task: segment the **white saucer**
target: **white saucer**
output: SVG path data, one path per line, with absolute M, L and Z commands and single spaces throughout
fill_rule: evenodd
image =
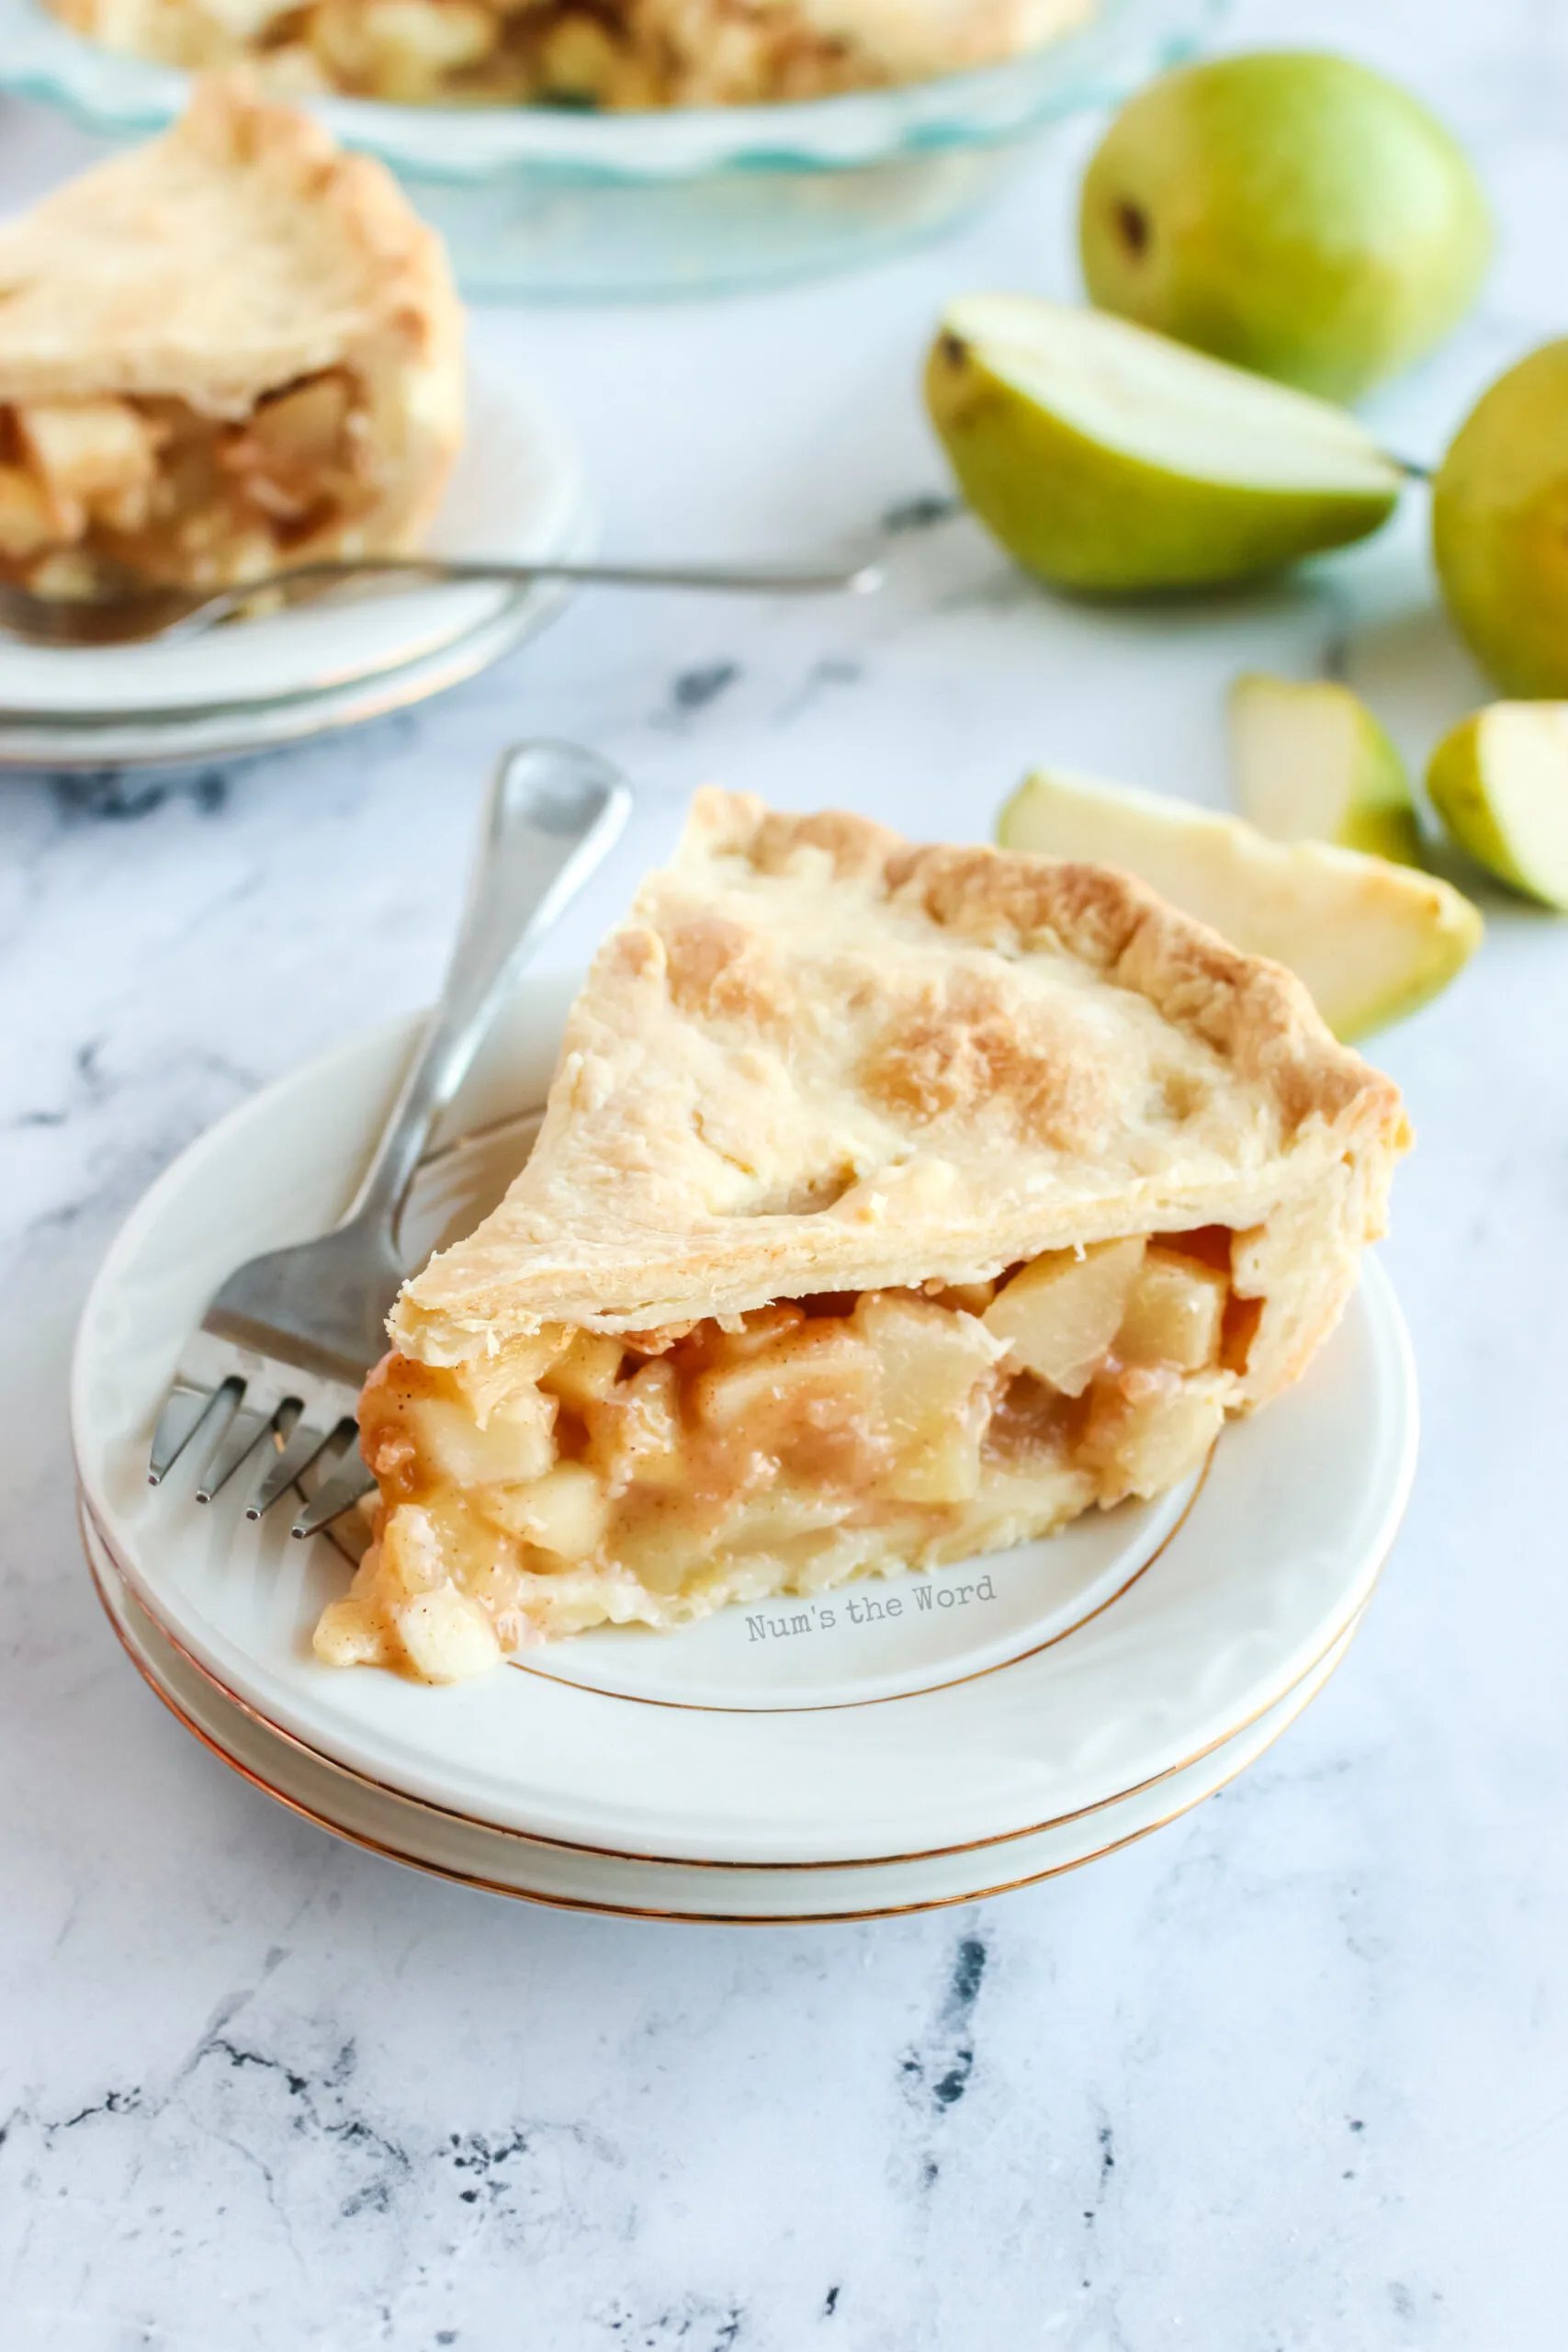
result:
M 277 1736 L 228 1697 L 182 1654 L 129 1591 L 91 1520 L 84 1515 L 84 1538 L 99 1598 L 125 1649 L 152 1689 L 198 1739 L 253 1784 L 330 1833 L 398 1861 L 493 1894 L 611 1915 L 732 1924 L 795 1924 L 890 1916 L 994 1895 L 1077 1868 L 1163 1827 L 1235 1778 L 1285 1730 L 1332 1675 L 1359 1627 L 1358 1614 L 1319 1662 L 1274 1706 L 1207 1754 L 1123 1798 L 1016 1840 L 901 1862 L 758 1869 L 671 1863 L 559 1846 L 468 1822 L 378 1788 Z
M 73 1421 L 83 1494 L 108 1552 L 137 1599 L 201 1670 L 273 1729 L 386 1790 L 489 1829 L 671 1863 L 764 1869 L 899 1862 L 1030 1837 L 1186 1768 L 1278 1706 L 1327 1655 L 1364 1603 L 1398 1526 L 1414 1465 L 1416 1389 L 1403 1324 L 1385 1277 L 1371 1264 L 1340 1329 L 1301 1384 L 1262 1415 L 1226 1432 L 1196 1491 L 1083 1521 L 1062 1536 L 967 1566 L 856 1586 L 815 1602 L 737 1611 L 674 1637 L 609 1629 L 539 1652 L 476 1683 L 434 1690 L 378 1672 L 325 1668 L 309 1648 L 315 1612 L 346 1580 L 346 1562 L 328 1541 L 292 1544 L 281 1513 L 249 1527 L 233 1495 L 202 1510 L 175 1477 L 155 1493 L 144 1482 L 147 1434 L 182 1340 L 218 1281 L 239 1258 L 320 1229 L 339 1214 L 415 1031 L 404 1023 L 312 1065 L 242 1107 L 194 1146 L 150 1193 L 116 1241 L 85 1309 L 73 1374 Z M 449 1146 L 428 1167 L 410 1233 L 412 1257 L 488 1206 L 525 1148 L 517 1115 L 542 1097 L 572 984 L 530 980 L 517 993 L 458 1100 Z
M 353 600 L 333 598 L 181 641 L 85 651 L 32 648 L 0 635 L 0 765 L 98 766 L 233 756 L 348 724 L 424 697 L 475 673 L 539 629 L 566 598 L 560 582 L 517 588 L 496 585 L 434 586 Z M 432 553 L 530 560 L 586 554 L 592 537 L 581 467 L 566 432 L 533 391 L 477 368 L 470 379 L 468 436 L 428 542 Z

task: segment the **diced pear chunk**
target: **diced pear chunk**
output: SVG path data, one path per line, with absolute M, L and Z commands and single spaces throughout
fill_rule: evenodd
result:
M 1009 1370 L 1026 1370 L 1066 1396 L 1079 1396 L 1115 1340 L 1145 1250 L 1145 1240 L 1135 1237 L 1090 1246 L 1080 1254 L 1071 1250 L 1048 1253 L 1028 1263 L 1001 1292 L 981 1318 L 993 1338 L 1010 1343 Z
M 455 1682 L 485 1671 L 500 1662 L 502 1654 L 497 1635 L 483 1608 L 449 1583 L 405 1601 L 393 1612 L 397 1631 L 414 1670 L 425 1680 L 437 1683 Z
M 1177 1379 L 1134 1372 L 1096 1389 L 1088 1429 L 1080 1443 L 1079 1456 L 1099 1476 L 1101 1499 L 1110 1502 L 1130 1495 L 1149 1498 L 1164 1492 L 1200 1466 L 1225 1419 L 1223 1402 L 1212 1393 Z
M 836 1317 L 805 1321 L 757 1353 L 715 1364 L 693 1383 L 694 1408 L 710 1442 L 709 1462 L 718 1468 L 718 1441 L 728 1457 L 771 1456 L 791 1475 L 824 1485 L 863 1487 L 887 1465 L 890 1450 L 880 1422 L 878 1362 L 873 1350 L 847 1321 Z
M 447 1579 L 447 1567 L 439 1531 L 431 1512 L 421 1507 L 405 1505 L 389 1511 L 380 1541 L 381 1579 L 395 1596 L 410 1597 L 432 1590 Z
M 937 1296 L 940 1304 L 978 1317 L 991 1303 L 997 1293 L 998 1284 L 996 1279 L 945 1285 L 932 1295 Z
M 908 1451 L 890 1475 L 878 1482 L 878 1491 L 896 1500 L 938 1505 L 973 1500 L 980 1487 L 980 1450 L 987 1416 L 972 1402 L 955 1412 L 923 1448 Z
M 481 1427 L 460 1402 L 439 1396 L 422 1396 L 411 1401 L 406 1413 L 422 1463 L 443 1483 L 463 1488 L 484 1485 L 522 1483 L 540 1478 L 555 1461 L 552 1430 L 556 1403 L 531 1387 L 508 1399 Z
M 614 1336 L 576 1329 L 560 1359 L 542 1377 L 539 1385 L 571 1409 L 581 1414 L 591 1403 L 601 1401 L 609 1394 L 618 1377 L 625 1352 L 621 1340 Z
M 868 1293 L 856 1303 L 853 1326 L 876 1352 L 882 1414 L 896 1455 L 892 1471 L 878 1480 L 879 1490 L 894 1499 L 938 1504 L 973 1499 L 979 1488 L 980 1447 L 989 1416 L 989 1374 L 1003 1351 L 999 1342 L 974 1317 L 908 1298 Z
M 1008 1546 L 1029 1538 L 1044 1535 L 1088 1509 L 1096 1498 L 1095 1473 L 1065 1454 L 1061 1458 L 1037 1457 L 1024 1468 L 1003 1466 L 989 1461 L 976 1513 L 965 1516 L 965 1529 L 973 1536 L 972 1554 Z
M 632 1577 L 652 1593 L 666 1597 L 677 1594 L 697 1575 L 711 1548 L 706 1532 L 673 1498 L 653 1497 L 634 1505 L 617 1526 L 615 1547 L 617 1560 Z
M 794 1302 L 781 1301 L 747 1312 L 735 1318 L 723 1318 L 710 1331 L 708 1349 L 715 1361 L 729 1364 L 774 1348 L 783 1340 L 801 1329 L 807 1320 L 804 1310 Z
M 512 1533 L 566 1561 L 585 1559 L 596 1550 L 607 1530 L 611 1509 L 604 1482 L 587 1464 L 561 1461 L 532 1485 L 487 1491 L 480 1504 L 487 1515 Z
M 0 554 L 18 560 L 29 558 L 49 545 L 59 534 L 55 516 L 48 498 L 33 476 L 19 467 L 0 464 Z
M 749 1494 L 727 1514 L 721 1533 L 725 1552 L 756 1552 L 772 1550 L 800 1536 L 836 1525 L 844 1516 L 844 1500 L 841 1492 L 803 1486 L 786 1479 L 774 1481 L 755 1494 Z
M 250 421 L 247 438 L 254 444 L 257 458 L 284 469 L 312 469 L 326 466 L 337 452 L 349 409 L 351 386 L 341 371 L 333 370 L 317 375 L 261 402 Z
M 445 75 L 482 62 L 495 43 L 499 18 L 475 0 L 329 0 L 311 13 L 307 32 L 311 45 L 329 66 L 351 81 L 363 78 L 386 98 L 401 103 L 428 103 L 440 96 Z
M 644 1364 L 629 1381 L 619 1383 L 604 1400 L 587 1407 L 592 1464 L 604 1476 L 611 1497 L 622 1495 L 634 1481 L 652 1487 L 676 1488 L 687 1482 L 688 1474 L 677 1377 L 672 1365 L 661 1358 Z
M 484 1429 L 494 1413 L 516 1411 L 516 1400 L 536 1385 L 543 1385 L 541 1378 L 566 1349 L 568 1334 L 561 1326 L 547 1326 L 538 1331 L 509 1339 L 494 1351 L 464 1361 L 439 1373 L 404 1362 L 401 1379 L 418 1384 L 420 1370 L 427 1372 L 423 1385 L 427 1388 L 445 1378 L 455 1382 L 474 1419 Z
M 553 102 L 560 103 L 560 94 L 592 102 L 615 83 L 618 72 L 624 72 L 626 47 L 611 28 L 590 15 L 574 11 L 547 22 L 540 46 L 541 79 Z
M 56 500 L 92 500 L 150 483 L 155 466 L 155 438 L 143 418 L 120 399 L 108 398 L 19 404 L 14 414 L 34 466 Z
M 386 1640 L 373 1609 L 362 1600 L 348 1596 L 328 1604 L 317 1623 L 311 1643 L 316 1656 L 324 1663 L 334 1667 L 382 1664 L 386 1654 Z
M 869 1348 L 840 1323 L 826 1321 L 792 1331 L 771 1346 L 702 1374 L 693 1386 L 700 1419 L 710 1428 L 742 1431 L 767 1445 L 781 1430 L 820 1419 L 826 1409 L 840 1408 L 863 1414 L 874 1406 L 877 1364 Z
M 1149 1246 L 1134 1282 L 1114 1345 L 1117 1355 L 1123 1363 L 1145 1365 L 1166 1364 L 1187 1373 L 1205 1369 L 1217 1361 L 1229 1282 L 1224 1272 L 1160 1245 Z

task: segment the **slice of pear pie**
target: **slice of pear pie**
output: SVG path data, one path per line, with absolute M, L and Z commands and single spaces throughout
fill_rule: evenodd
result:
M 418 220 L 389 175 L 370 158 L 345 156 L 305 117 L 258 103 L 240 83 L 202 85 L 182 121 L 149 144 L 98 165 L 0 229 L 0 577 L 48 595 L 89 595 L 130 572 L 173 583 L 217 586 L 260 576 L 294 561 L 411 549 L 433 516 L 462 435 L 462 319 L 439 239 Z
M 452 1680 L 532 1642 L 607 1622 L 676 1626 L 725 1605 L 1017 1544 L 1089 1510 L 1161 1492 L 1200 1466 L 1225 1419 L 1262 1404 L 1298 1375 L 1344 1308 L 1408 1136 L 1396 1088 L 1331 1037 L 1292 974 L 1232 948 L 1116 870 L 978 848 L 917 847 L 852 815 L 773 815 L 753 798 L 699 794 L 682 847 L 603 947 L 570 1016 L 538 1144 L 499 1209 L 405 1286 L 361 1405 L 363 1447 L 380 1487 L 373 1545 L 315 1634 L 318 1655 Z

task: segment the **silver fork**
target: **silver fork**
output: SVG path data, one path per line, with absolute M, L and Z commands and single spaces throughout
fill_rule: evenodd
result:
M 527 585 L 542 582 L 775 594 L 870 594 L 882 586 L 884 572 L 875 563 L 794 570 L 708 564 L 661 565 L 543 560 L 530 562 L 390 557 L 310 562 L 216 592 L 133 582 L 124 592 L 80 599 L 51 599 L 0 580 L 0 630 L 24 642 L 60 649 L 105 647 L 194 637 L 238 616 L 258 603 L 287 606 L 345 583 L 384 582 L 390 587 L 456 582 Z
M 601 862 L 623 828 L 632 801 L 626 779 L 595 754 L 569 745 L 534 742 L 505 753 L 491 787 L 467 901 L 443 991 L 348 1211 L 325 1236 L 250 1260 L 224 1281 L 186 1347 L 153 1435 L 147 1476 L 155 1487 L 200 1436 L 196 1499 L 208 1503 L 259 1447 L 264 1455 L 244 1510 L 255 1521 L 313 1468 L 320 1482 L 293 1521 L 293 1536 L 309 1536 L 347 1509 L 374 1483 L 359 1452 L 354 1409 L 363 1377 L 387 1347 L 383 1326 L 405 1273 L 396 1240 L 400 1214 L 434 1122 L 454 1095 L 508 983 Z

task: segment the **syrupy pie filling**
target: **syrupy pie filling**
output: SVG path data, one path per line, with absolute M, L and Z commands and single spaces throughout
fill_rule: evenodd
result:
M 336 545 L 375 502 L 377 487 L 367 417 L 352 371 L 338 367 L 303 377 L 266 395 L 240 421 L 204 415 L 178 398 L 111 397 L 0 403 L 0 576 L 49 596 L 89 596 L 129 574 L 194 586 L 219 585 L 264 575 L 330 537 Z
M 675 1625 L 734 1600 L 821 1589 L 855 1575 L 953 1561 L 1050 1532 L 1090 1507 L 1162 1492 L 1201 1464 L 1238 1392 L 1260 1306 L 1232 1289 L 1230 1232 L 1213 1227 L 1049 1253 L 983 1283 L 802 1297 L 738 1316 L 612 1337 L 555 1325 L 456 1369 L 389 1355 L 368 1381 L 360 1409 L 362 1448 L 381 1488 L 375 1535 L 348 1595 L 323 1612 L 314 1646 L 329 1663 L 384 1663 L 436 1681 L 460 1679 L 531 1643 L 607 1622 Z
M 547 103 L 620 108 L 801 97 L 843 91 L 879 77 L 844 42 L 822 37 L 773 0 L 641 0 L 641 6 L 590 0 L 321 0 L 297 13 L 297 40 L 333 85 L 412 103 L 456 99 Z
M 242 14 L 193 0 L 163 0 L 135 11 L 130 32 L 85 0 L 52 0 L 61 15 L 122 45 L 195 68 L 254 58 L 279 96 L 302 96 L 331 89 L 401 103 L 540 103 L 618 109 L 797 99 L 837 93 L 885 81 L 888 74 L 855 42 L 821 32 L 781 0 L 307 0 L 306 6 L 254 0 Z

